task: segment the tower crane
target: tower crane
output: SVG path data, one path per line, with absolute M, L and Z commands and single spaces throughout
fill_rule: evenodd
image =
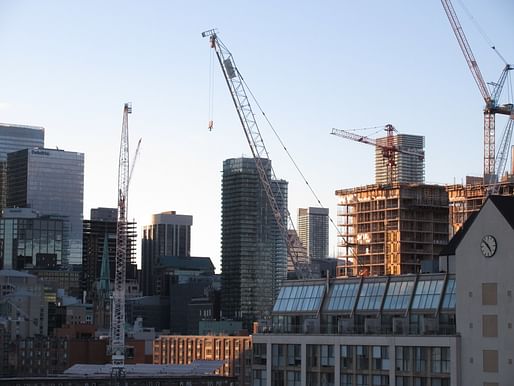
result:
M 467 40 L 454 8 L 450 0 L 440 0 L 471 72 L 485 102 L 484 113 L 484 185 L 493 185 L 488 187 L 488 195 L 496 188 L 497 179 L 503 174 L 503 169 L 496 169 L 496 160 L 501 160 L 505 159 L 508 146 L 507 141 L 510 145 L 510 137 L 508 139 L 505 134 L 500 145 L 498 156 L 495 153 L 495 115 L 499 114 L 511 116 L 511 121 L 514 110 L 512 104 L 499 105 L 499 99 L 509 71 L 514 69 L 514 66 L 506 63 L 498 81 L 492 84 L 493 86 L 492 92 L 490 92 L 483 78 L 479 67 Z M 509 122 L 507 127 L 504 133 L 510 132 L 510 136 L 512 135 L 512 123 Z M 504 168 L 505 163 L 498 165 Z
M 140 138 L 131 168 L 129 166 L 128 115 L 132 113 L 132 107 L 130 103 L 125 103 L 123 110 L 123 117 L 120 147 L 118 173 L 118 213 L 116 245 L 115 274 L 115 278 L 112 299 L 111 326 L 111 339 L 110 346 L 112 366 L 112 372 L 111 376 L 115 386 L 122 386 L 125 375 L 125 295 L 127 252 L 127 232 L 128 224 L 127 220 L 128 206 L 128 190 L 136 159 L 140 148 L 141 140 Z
M 232 54 L 228 49 L 221 41 L 217 35 L 215 28 L 202 33 L 202 37 L 209 37 L 210 41 L 210 45 L 215 51 L 240 121 L 246 138 L 256 165 L 260 182 L 271 208 L 282 238 L 285 242 L 290 253 L 294 268 L 299 278 L 305 278 L 311 276 L 310 268 L 306 265 L 300 263 L 299 255 L 297 257 L 297 249 L 292 245 L 292 241 L 287 236 L 287 221 L 289 217 L 284 216 L 278 204 L 268 175 L 264 166 L 264 159 L 269 159 L 268 153 L 258 127 L 248 96 L 245 83 L 235 64 Z
M 393 181 L 393 172 L 396 164 L 395 155 L 396 153 L 400 153 L 414 156 L 424 159 L 424 151 L 413 151 L 399 147 L 394 144 L 394 133 L 396 130 L 393 125 L 387 124 L 383 127 L 387 134 L 385 144 L 380 143 L 375 139 L 366 136 L 362 136 L 349 131 L 333 128 L 331 134 L 344 138 L 374 146 L 381 149 L 383 157 L 387 162 L 387 183 L 390 185 Z

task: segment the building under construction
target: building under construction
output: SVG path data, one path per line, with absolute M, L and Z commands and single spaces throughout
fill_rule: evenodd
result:
M 383 185 L 377 184 L 347 189 L 337 190 L 338 204 L 338 226 L 340 230 L 338 244 L 338 258 L 343 260 L 343 265 L 339 271 L 339 275 L 367 275 L 402 274 L 419 272 L 422 261 L 430 261 L 435 259 L 449 238 L 448 194 L 444 186 L 396 182 Z
M 483 184 L 483 177 L 472 177 L 466 176 L 466 184 L 456 184 L 447 186 L 449 202 L 449 212 L 451 228 L 450 231 L 450 236 L 453 236 L 461 227 L 471 214 L 478 212 L 486 198 L 488 186 Z M 514 196 L 514 174 L 507 174 L 499 183 L 499 188 L 497 194 L 505 196 Z M 514 172 L 514 164 L 513 169 Z

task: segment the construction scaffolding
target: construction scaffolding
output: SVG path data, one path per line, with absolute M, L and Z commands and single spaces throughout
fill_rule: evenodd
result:
M 370 185 L 348 189 L 337 190 L 338 203 L 337 224 L 340 231 L 338 245 L 338 258 L 342 260 L 343 268 L 339 270 L 340 274 L 348 276 L 359 275 L 394 275 L 420 272 L 421 261 L 436 259 L 442 248 L 448 243 L 449 235 L 448 194 L 444 186 L 436 185 L 395 183 L 391 185 Z
M 447 186 L 449 202 L 450 230 L 450 238 L 459 230 L 470 215 L 480 209 L 487 196 L 487 192 L 488 186 L 483 184 L 483 177 L 472 177 L 466 176 L 466 185 L 460 184 L 455 184 Z M 514 176 L 511 174 L 503 177 L 499 185 L 498 195 L 509 196 L 514 196 Z

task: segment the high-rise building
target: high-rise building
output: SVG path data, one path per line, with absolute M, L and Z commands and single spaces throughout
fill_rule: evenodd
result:
M 5 208 L 6 202 L 6 181 L 7 159 L 7 154 L 13 152 L 29 148 L 40 147 L 44 147 L 44 128 L 31 126 L 7 124 L 0 123 L 0 212 Z
M 261 186 L 255 162 L 252 158 L 226 159 L 223 164 L 222 191 L 222 224 L 221 247 L 222 281 L 222 317 L 243 320 L 246 328 L 253 321 L 268 314 L 271 309 L 275 297 L 286 275 L 287 265 L 287 250 L 286 243 L 278 228 L 265 192 Z M 271 160 L 263 159 L 263 163 L 271 182 L 277 203 L 285 216 L 287 209 L 287 182 L 282 180 L 271 180 Z
M 65 264 L 82 264 L 83 195 L 84 181 L 84 153 L 79 153 L 53 149 L 37 148 L 32 148 L 9 153 L 7 157 L 7 198 L 6 203 L 7 207 L 20 207 L 31 208 L 37 211 L 42 215 L 54 215 L 65 216 L 67 219 L 66 223 L 69 228 L 69 237 L 64 247 L 62 263 Z
M 394 165 L 392 168 L 392 182 L 407 183 L 424 183 L 425 174 L 424 162 L 424 158 L 419 156 L 398 152 L 394 152 Z M 377 144 L 382 145 L 392 145 L 400 149 L 422 154 L 424 150 L 424 136 L 405 134 L 397 134 L 390 138 L 386 137 L 377 139 Z M 384 156 L 381 148 L 376 147 L 375 154 L 375 184 L 384 184 L 388 183 L 388 161 Z M 388 144 L 388 139 L 392 142 Z
M 93 208 L 91 211 L 91 220 L 83 220 L 83 260 L 84 286 L 87 301 L 92 301 L 95 284 L 100 278 L 102 264 L 104 244 L 104 240 L 107 239 L 109 272 L 109 280 L 114 282 L 115 268 L 117 225 L 117 208 Z M 129 222 L 127 225 L 127 245 L 126 280 L 136 280 L 137 271 L 136 258 L 136 222 Z
M 310 207 L 308 208 L 298 208 L 298 237 L 307 250 L 308 256 L 312 258 L 323 258 L 328 257 L 329 251 L 329 209 L 323 208 Z
M 20 270 L 37 268 L 38 269 L 54 269 L 62 264 L 63 252 L 63 247 L 68 237 L 64 224 L 64 218 L 57 216 L 40 216 L 35 210 L 27 208 L 6 208 L 3 212 L 3 216 L 0 220 L 0 269 L 7 269 Z
M 419 184 L 400 184 L 396 183 L 391 186 L 371 185 L 335 191 L 338 198 L 339 253 L 338 257 L 347 263 L 344 267 L 344 275 L 366 274 L 375 275 L 417 273 L 421 267 L 421 262 L 435 260 L 449 238 L 448 195 L 444 186 Z
M 165 256 L 190 257 L 191 233 L 191 228 L 193 221 L 193 217 L 189 215 L 178 215 L 174 210 L 153 215 L 150 220 L 150 224 L 144 226 L 141 246 L 142 258 L 142 287 L 144 295 L 155 295 L 159 292 L 156 286 L 155 278 L 156 270 L 159 265 L 159 258 Z

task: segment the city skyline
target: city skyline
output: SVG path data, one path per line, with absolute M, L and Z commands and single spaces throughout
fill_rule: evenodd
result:
M 171 210 L 195 217 L 191 255 L 211 257 L 219 271 L 220 254 L 221 174 L 223 159 L 250 154 L 217 63 L 213 62 L 214 114 L 209 116 L 209 64 L 212 51 L 200 32 L 217 26 L 220 37 L 233 53 L 239 69 L 325 207 L 335 214 L 337 200 L 334 190 L 369 184 L 374 181 L 374 149 L 329 136 L 330 128 L 358 128 L 393 123 L 400 133 L 422 135 L 426 138 L 426 182 L 442 183 L 462 182 L 466 175 L 482 174 L 482 100 L 439 2 L 416 4 L 371 2 L 364 4 L 330 2 L 323 5 L 304 3 L 215 4 L 181 5 L 157 1 L 144 6 L 134 2 L 64 4 L 56 2 L 4 1 L 0 6 L 0 47 L 7 55 L 0 68 L 4 76 L 0 99 L 0 122 L 45 127 L 46 146 L 85 153 L 84 214 L 92 208 L 116 206 L 117 164 L 123 102 L 132 101 L 135 109 L 128 122 L 133 150 L 139 136 L 144 138 L 131 185 L 128 219 L 138 221 L 138 232 L 151 214 Z M 514 5 L 506 0 L 484 4 L 475 0 L 465 5 L 508 62 L 514 62 L 514 49 L 508 40 L 514 31 L 509 21 Z M 300 207 L 316 206 L 315 200 L 261 119 L 259 123 L 277 175 L 289 181 L 289 207 L 292 214 Z M 454 4 L 486 81 L 496 81 L 503 66 L 459 3 Z M 501 117 L 497 119 L 497 139 L 506 123 Z M 330 254 L 336 241 L 331 227 Z M 212 132 L 207 129 L 208 118 L 215 120 Z

